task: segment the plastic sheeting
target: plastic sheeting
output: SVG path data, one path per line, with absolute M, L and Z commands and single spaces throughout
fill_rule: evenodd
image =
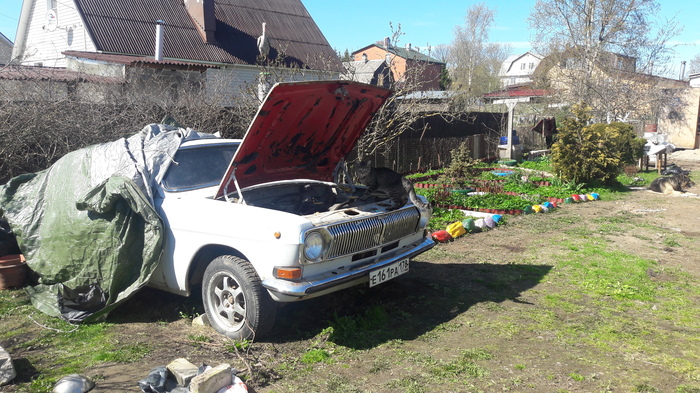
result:
M 186 140 L 213 137 L 209 134 L 153 123 L 131 137 L 78 150 L 66 155 L 45 171 L 17 176 L 0 188 L 0 218 L 4 215 L 13 230 L 31 271 L 32 285 L 27 288 L 34 306 L 43 312 L 74 322 L 102 320 L 115 307 L 145 285 L 156 266 L 162 253 L 164 232 L 162 222 L 153 206 L 153 195 L 180 144 Z

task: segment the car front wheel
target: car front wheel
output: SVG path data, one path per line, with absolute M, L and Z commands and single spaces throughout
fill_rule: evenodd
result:
M 276 305 L 262 285 L 260 279 L 251 264 L 247 260 L 230 255 L 223 255 L 214 259 L 205 270 L 202 286 L 202 295 L 205 311 L 212 326 L 220 333 L 237 340 L 260 338 L 271 329 L 275 321 Z

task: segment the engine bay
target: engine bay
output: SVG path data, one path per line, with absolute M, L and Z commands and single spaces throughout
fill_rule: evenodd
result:
M 378 207 L 391 206 L 390 201 L 384 204 L 381 197 L 371 196 L 369 198 L 361 199 L 365 192 L 365 187 L 310 180 L 297 180 L 293 181 L 286 181 L 253 186 L 242 190 L 244 203 L 248 205 L 280 211 L 298 215 L 307 215 L 338 210 L 372 204 Z M 233 193 L 229 196 L 230 202 L 237 203 L 241 201 L 237 193 Z

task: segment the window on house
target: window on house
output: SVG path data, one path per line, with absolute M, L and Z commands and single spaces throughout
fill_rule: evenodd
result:
M 521 63 L 521 70 L 525 70 L 526 69 L 526 65 L 525 63 Z
M 534 62 L 530 62 L 529 65 L 529 69 L 532 70 L 534 69 Z

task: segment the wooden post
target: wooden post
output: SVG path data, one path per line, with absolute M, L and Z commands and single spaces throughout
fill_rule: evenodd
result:
M 508 101 L 506 103 L 508 110 L 508 123 L 507 127 L 508 127 L 506 134 L 507 138 L 507 153 L 506 155 L 508 159 L 512 159 L 512 149 L 513 139 L 514 139 L 512 134 L 514 109 L 516 105 L 516 101 Z
M 656 153 L 656 165 L 657 173 L 660 175 L 662 172 L 662 170 L 665 170 L 667 166 L 667 154 L 666 152 Z
M 666 170 L 667 166 L 667 154 L 668 153 L 664 152 L 663 157 L 664 157 L 663 162 L 663 169 Z

